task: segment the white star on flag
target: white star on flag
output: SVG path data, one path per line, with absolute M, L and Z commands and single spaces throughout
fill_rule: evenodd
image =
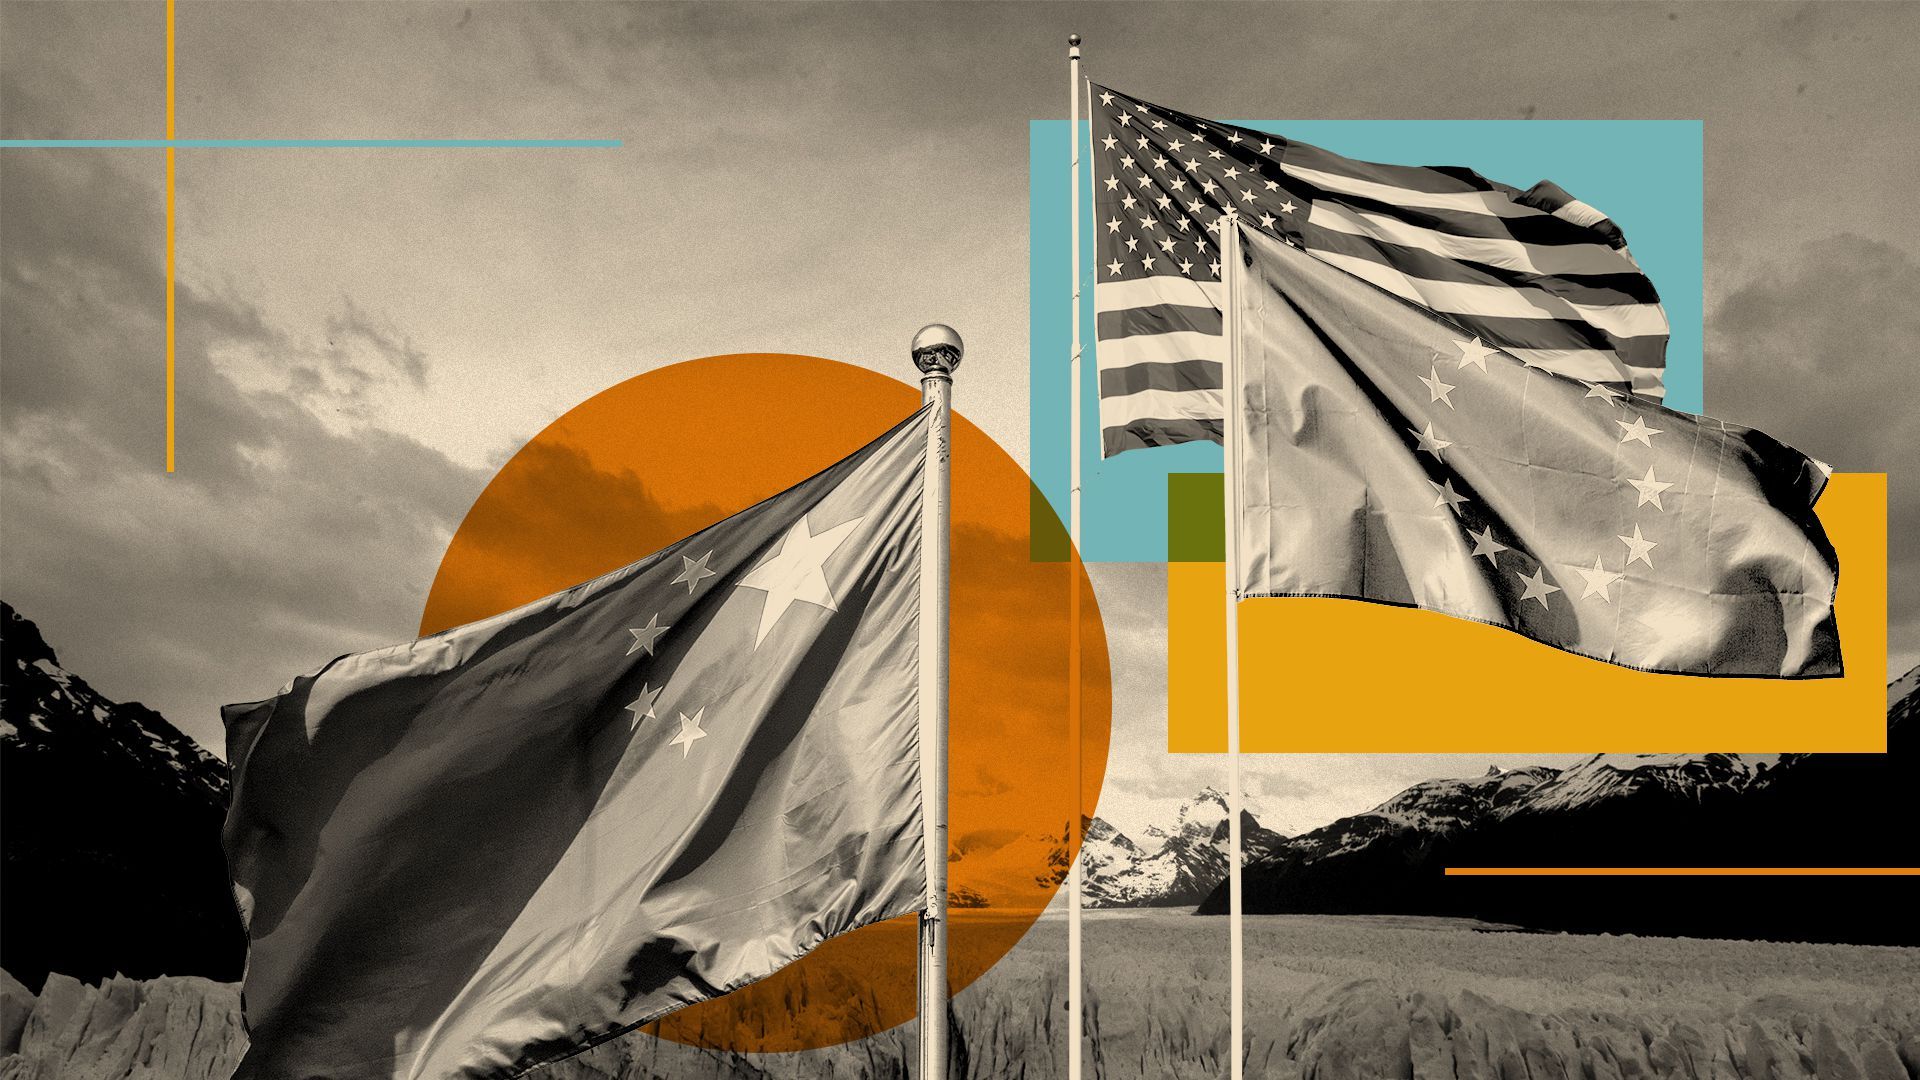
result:
M 738 586 L 763 591 L 766 595 L 755 641 L 756 649 L 780 618 L 796 602 L 802 601 L 837 612 L 837 602 L 825 578 L 824 563 L 864 518 L 853 518 L 816 535 L 812 533 L 807 518 L 803 514 L 789 530 L 772 556 L 744 577 Z
M 1597 595 L 1604 601 L 1610 603 L 1610 595 L 1607 589 L 1625 575 L 1619 573 L 1608 571 L 1603 568 L 1601 558 L 1597 556 L 1594 565 L 1591 569 L 1576 566 L 1574 570 L 1585 579 L 1586 585 L 1581 595 L 1582 599 Z
M 659 617 L 656 612 L 650 619 L 646 627 L 637 629 L 630 628 L 628 632 L 634 637 L 626 655 L 631 656 L 636 652 L 643 651 L 648 655 L 654 655 L 655 642 L 670 627 L 659 624 Z
M 1486 371 L 1486 358 L 1497 351 L 1484 345 L 1478 337 L 1474 337 L 1470 342 L 1455 342 L 1456 346 L 1461 349 L 1462 354 L 1458 361 L 1458 368 L 1463 369 L 1470 364 L 1482 372 Z
M 715 572 L 707 568 L 707 563 L 714 552 L 710 550 L 697 560 L 681 555 L 683 566 L 679 574 L 672 579 L 669 584 L 686 582 L 689 596 L 693 593 L 698 583 L 705 578 L 716 576 Z
M 1636 416 L 1632 424 L 1616 420 L 1615 422 L 1622 430 L 1620 442 L 1637 441 L 1651 448 L 1651 435 L 1662 433 L 1663 429 L 1652 428 L 1644 423 L 1644 418 Z
M 1450 399 L 1450 392 L 1457 388 L 1454 384 L 1447 384 L 1440 380 L 1437 373 L 1437 366 L 1430 365 L 1430 377 L 1419 377 L 1421 382 L 1426 385 L 1430 393 L 1430 402 L 1445 402 L 1451 410 L 1454 406 Z
M 690 718 L 683 712 L 679 714 L 680 730 L 669 742 L 669 746 L 680 746 L 683 751 L 683 761 L 689 756 L 692 745 L 700 739 L 707 737 L 707 733 L 699 726 L 704 712 L 704 706 Z
M 1468 530 L 1468 535 L 1474 537 L 1475 545 L 1471 553 L 1472 557 L 1485 556 L 1489 561 L 1490 565 L 1497 568 L 1497 552 L 1510 550 L 1509 546 L 1500 543 L 1493 539 L 1493 526 L 1487 525 L 1480 534 Z
M 1547 597 L 1552 593 L 1562 591 L 1559 587 L 1546 583 L 1544 576 L 1544 566 L 1537 567 L 1532 576 L 1516 573 L 1516 576 L 1526 583 L 1526 588 L 1521 598 L 1522 603 L 1527 599 L 1536 599 L 1544 609 L 1550 609 Z
M 1653 565 L 1650 556 L 1650 551 L 1659 544 L 1643 538 L 1639 525 L 1636 523 L 1631 537 L 1620 535 L 1616 537 L 1628 546 L 1628 554 L 1625 565 L 1629 566 L 1636 560 L 1645 562 L 1650 569 Z
M 633 713 L 630 730 L 636 729 L 642 719 L 656 719 L 654 706 L 663 688 L 652 688 L 643 682 L 639 697 L 623 708 Z
M 1424 431 L 1419 431 L 1409 428 L 1408 431 L 1414 435 L 1418 441 L 1417 452 L 1428 452 L 1438 461 L 1443 461 L 1441 451 L 1453 445 L 1451 441 L 1439 439 L 1434 435 L 1431 420 L 1425 424 Z
M 1660 494 L 1673 487 L 1674 483 L 1658 481 L 1653 467 L 1649 466 L 1644 479 L 1629 479 L 1628 483 L 1635 487 L 1639 493 L 1636 507 L 1650 503 L 1660 510 L 1664 511 Z
M 1450 479 L 1441 484 L 1429 480 L 1428 482 L 1435 492 L 1436 498 L 1432 508 L 1438 508 L 1444 504 L 1457 515 L 1459 511 L 1460 504 L 1470 501 L 1467 497 L 1457 494 Z

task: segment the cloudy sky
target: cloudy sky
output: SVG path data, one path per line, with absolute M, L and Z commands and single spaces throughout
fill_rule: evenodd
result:
M 179 153 L 179 472 L 162 473 L 162 164 L 157 150 L 0 150 L 0 595 L 40 624 L 67 664 L 115 698 L 144 700 L 213 746 L 219 703 L 259 696 L 337 653 L 411 636 L 445 542 L 496 466 L 554 417 L 613 382 L 680 359 L 737 351 L 809 352 L 905 375 L 904 342 L 925 321 L 953 322 L 969 340 L 959 408 L 1026 462 L 1027 121 L 1064 112 L 1063 37 L 1084 33 L 1096 74 L 1145 97 L 1215 116 L 1286 118 L 1694 118 L 1706 120 L 1707 399 L 1710 412 L 1770 431 L 1847 470 L 1892 470 L 1894 667 L 1920 658 L 1920 494 L 1909 474 L 1920 438 L 1920 374 L 1909 358 L 1920 325 L 1920 228 L 1911 212 L 1920 7 L 1884 5 L 944 5 L 488 3 L 180 3 L 178 7 L 178 131 L 185 137 L 619 137 L 621 150 L 190 150 Z M 0 1 L 0 127 L 7 137 L 159 136 L 163 127 L 162 4 Z M 1154 609 L 1165 583 L 1155 567 L 1113 567 L 1099 577 L 1110 626 L 1117 661 L 1115 791 L 1131 817 L 1216 779 L 1217 761 L 1166 758 Z M 1292 831 L 1377 801 L 1415 778 L 1486 768 L 1481 758 L 1294 759 L 1259 764 L 1251 785 L 1275 825 Z

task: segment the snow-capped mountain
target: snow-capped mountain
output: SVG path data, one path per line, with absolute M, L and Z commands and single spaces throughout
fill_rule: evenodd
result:
M 0 745 L 30 761 L 40 754 L 58 754 L 84 747 L 122 762 L 159 788 L 224 811 L 228 787 L 227 767 L 155 712 L 137 703 L 113 703 L 61 666 L 34 623 L 0 601 L 0 638 L 6 645 L 6 680 L 0 698 Z
M 1909 878 L 1765 878 L 1767 903 L 1754 903 L 1753 879 L 1707 875 L 1661 879 L 1657 888 L 1636 877 L 1446 877 L 1447 866 L 1909 866 L 1920 864 L 1920 830 L 1915 830 L 1912 793 L 1920 782 L 1909 746 L 1912 713 L 1920 710 L 1920 670 L 1891 686 L 1887 754 L 1687 755 L 1596 755 L 1563 770 L 1540 766 L 1418 783 L 1376 807 L 1286 841 L 1246 866 L 1246 899 L 1249 912 L 1396 913 L 1471 915 L 1545 928 L 1920 943 L 1920 929 L 1906 912 L 1920 908 L 1920 884 Z M 1224 889 L 1217 888 L 1199 907 L 1203 914 L 1225 911 Z
M 1089 907 L 1168 907 L 1197 905 L 1227 874 L 1228 810 L 1224 794 L 1209 786 L 1180 805 L 1171 823 L 1150 825 L 1141 832 L 1144 842 L 1137 842 L 1097 816 L 1089 822 L 1083 851 L 1084 899 Z M 1260 826 L 1251 812 L 1242 811 L 1243 848 L 1249 861 L 1271 850 L 1286 838 Z M 1055 848 L 1043 883 L 1052 884 L 1064 878 L 1067 864 L 1064 844 Z
M 202 974 L 231 979 L 239 970 L 243 945 L 219 843 L 228 786 L 227 767 L 153 711 L 135 703 L 114 703 L 63 667 L 34 623 L 0 602 L 0 808 L 6 823 L 3 843 L 8 911 L 0 944 L 8 972 L 35 987 L 50 968 L 88 979 L 113 975 Z
M 1444 778 L 1420 782 L 1369 811 L 1340 820 L 1298 836 L 1272 854 L 1277 857 L 1285 853 L 1309 862 L 1345 852 L 1362 850 L 1397 838 L 1444 836 L 1511 807 L 1559 775 L 1558 770 L 1542 766 L 1505 770 L 1491 766 L 1486 774 L 1471 778 Z
M 1657 791 L 1695 801 L 1714 798 L 1718 793 L 1738 793 L 1760 779 L 1779 760 L 1777 755 L 1712 754 L 1698 755 L 1652 755 L 1598 754 L 1568 769 L 1537 787 L 1524 799 L 1501 812 L 1539 812 L 1576 809 L 1615 798 L 1630 797 L 1644 791 Z

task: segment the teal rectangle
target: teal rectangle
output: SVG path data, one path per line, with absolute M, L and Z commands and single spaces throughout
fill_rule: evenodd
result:
M 1464 166 L 1520 188 L 1547 178 L 1614 219 L 1629 240 L 1631 251 L 1658 290 L 1670 321 L 1666 405 L 1689 412 L 1703 411 L 1703 123 L 1695 120 L 1542 120 L 1418 121 L 1349 120 L 1345 121 L 1239 121 L 1353 157 L 1387 163 Z M 1067 120 L 1036 120 L 1029 123 L 1030 265 L 1030 457 L 1032 478 L 1063 519 L 1068 485 L 1067 437 L 1072 274 L 1069 217 L 1070 151 Z M 1221 449 L 1210 442 L 1131 451 L 1110 459 L 1101 459 L 1094 343 L 1092 199 L 1083 192 L 1081 210 L 1082 270 L 1082 557 L 1087 561 L 1166 561 L 1168 554 L 1168 488 L 1170 474 L 1221 471 Z M 1085 123 L 1079 132 L 1085 157 Z

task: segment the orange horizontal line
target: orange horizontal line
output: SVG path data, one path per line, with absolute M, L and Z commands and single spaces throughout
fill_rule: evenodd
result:
M 1920 867 L 1446 867 L 1446 876 L 1920 876 Z

